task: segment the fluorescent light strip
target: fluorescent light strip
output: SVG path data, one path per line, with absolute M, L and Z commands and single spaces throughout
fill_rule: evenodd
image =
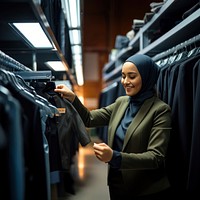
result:
M 77 64 L 77 63 L 82 64 L 82 55 L 80 54 L 74 54 L 73 57 L 74 63 Z
M 74 30 L 69 30 L 69 33 L 71 44 L 81 44 L 81 32 L 80 34 L 81 31 L 77 29 L 72 29 Z
M 82 55 L 80 54 L 74 54 L 73 57 L 75 69 L 77 80 L 78 85 L 82 86 L 84 83 L 83 74 L 82 59 Z
M 53 48 L 52 44 L 51 43 L 47 37 L 39 23 L 13 23 L 13 24 L 26 38 L 35 48 Z
M 80 45 L 74 45 L 70 48 L 72 49 L 72 54 L 82 54 L 82 49 Z
M 80 4 L 79 0 L 66 0 L 67 5 L 66 8 L 67 12 L 66 10 L 68 25 L 71 28 L 80 27 Z
M 51 68 L 55 71 L 66 71 L 66 69 L 62 62 L 60 61 L 49 61 L 45 63 L 47 66 Z
M 66 18 L 68 23 L 70 40 L 72 52 L 74 66 L 77 80 L 77 84 L 81 86 L 84 84 L 83 74 L 82 59 L 82 48 L 81 43 L 82 45 L 81 34 L 80 7 L 80 0 L 61 0 L 65 11 Z
M 82 69 L 82 65 L 78 64 L 74 66 L 76 67 L 75 68 L 77 80 L 78 85 L 81 86 L 84 84 L 83 73 Z

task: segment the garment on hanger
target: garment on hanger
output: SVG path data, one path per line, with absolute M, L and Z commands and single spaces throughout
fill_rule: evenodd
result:
M 36 83 L 31 83 L 31 84 L 36 90 L 38 94 L 39 94 L 45 98 L 53 105 L 57 107 L 61 114 L 54 117 L 56 121 L 56 127 L 58 134 L 59 147 L 62 165 L 62 169 L 69 170 L 70 166 L 72 163 L 72 159 L 78 149 L 78 147 L 79 141 L 82 146 L 84 146 L 90 143 L 90 138 L 82 120 L 70 102 L 60 97 L 58 93 L 54 92 L 55 87 L 55 83 L 53 82 L 34 82 Z
M 200 103 L 199 105 L 200 99 L 200 59 L 195 65 L 193 69 L 193 95 L 193 125 L 191 144 L 191 147 L 189 165 L 189 170 L 187 186 L 188 191 L 193 194 L 199 194 L 200 182 L 199 184 L 200 176 L 200 170 L 199 172 L 200 166 L 199 158 L 200 156 L 200 143 L 199 145 L 200 139 L 200 133 L 199 135 L 200 125 L 199 121 L 200 117 Z
M 19 102 L 12 96 L 6 88 L 0 85 L 0 114 L 1 112 L 0 121 L 0 155 L 1 159 L 0 174 L 0 182 L 1 194 L 8 199 L 21 199 L 21 200 L 25 199 L 25 178 L 24 173 L 25 169 L 24 165 L 23 146 L 22 127 L 20 115 L 21 115 L 21 111 Z
M 200 153 L 198 140 L 199 130 L 198 132 L 200 113 L 196 110 L 199 110 L 197 103 L 199 97 L 197 88 L 199 84 L 199 79 L 197 79 L 198 73 L 198 69 L 200 58 L 200 54 L 197 47 L 192 51 L 187 51 L 184 56 L 177 56 L 177 59 L 161 68 L 157 86 L 162 99 L 171 106 L 172 110 L 172 125 L 173 129 L 171 134 L 171 138 L 169 146 L 168 158 L 166 163 L 169 176 L 172 186 L 175 191 L 188 197 L 192 197 L 195 192 L 195 195 L 200 187 L 199 180 L 200 174 L 197 170 L 197 166 L 200 166 L 200 163 L 197 159 L 197 154 L 199 157 Z
M 13 73 L 4 69 L 0 69 L 0 84 L 8 89 L 11 95 L 18 100 L 21 108 L 20 116 L 22 129 L 24 162 L 25 184 L 26 185 L 25 192 L 25 199 L 37 199 L 39 194 L 43 199 L 50 199 L 50 188 L 49 175 L 48 144 L 45 140 L 45 136 L 44 133 L 46 116 L 48 116 L 51 109 L 43 109 L 48 107 L 37 97 L 29 91 L 21 84 Z

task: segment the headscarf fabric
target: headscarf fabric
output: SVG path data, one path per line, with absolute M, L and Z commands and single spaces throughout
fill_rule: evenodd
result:
M 138 94 L 132 97 L 131 96 L 132 100 L 141 101 L 143 101 L 148 98 L 154 95 L 155 91 L 155 85 L 157 81 L 159 72 L 159 68 L 156 63 L 152 60 L 152 58 L 146 55 L 140 54 L 135 54 L 127 59 L 125 62 L 130 62 L 134 64 L 137 68 L 141 76 L 142 80 L 142 87 Z

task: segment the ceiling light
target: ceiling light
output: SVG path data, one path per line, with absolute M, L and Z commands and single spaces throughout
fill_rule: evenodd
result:
M 82 54 L 82 50 L 80 45 L 74 45 L 70 48 L 72 49 L 72 54 Z
M 77 54 L 73 55 L 74 62 L 75 64 L 79 63 L 80 64 L 81 63 L 82 65 L 82 55 L 80 54 Z
M 82 69 L 82 65 L 79 63 L 80 64 L 75 64 L 75 68 L 77 80 L 78 85 L 82 86 L 84 84 L 83 73 Z
M 69 34 L 71 43 L 74 44 L 81 44 L 81 31 L 77 29 L 71 29 L 73 30 L 69 30 Z
M 47 37 L 39 23 L 13 23 L 14 27 L 31 43 L 35 48 L 53 48 L 53 46 Z
M 66 11 L 68 24 L 69 28 L 73 28 L 80 27 L 80 1 L 78 0 L 65 0 Z
M 76 77 L 78 85 L 83 85 L 84 83 L 83 77 L 82 60 L 82 48 L 81 31 L 81 27 L 80 12 L 81 14 L 80 7 L 80 0 L 61 0 L 63 9 L 67 20 L 67 22 L 69 29 L 69 34 L 72 52 L 73 60 L 73 64 L 75 69 Z
M 45 63 L 47 66 L 51 68 L 55 71 L 66 71 L 66 68 L 61 61 L 49 61 Z

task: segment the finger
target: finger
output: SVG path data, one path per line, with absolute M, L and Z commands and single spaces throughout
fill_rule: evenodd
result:
M 108 146 L 104 143 L 94 143 L 94 146 Z
M 61 89 L 65 86 L 62 85 L 57 85 L 56 88 Z
M 57 89 L 54 89 L 55 92 L 61 92 L 61 89 L 55 88 Z
M 94 151 L 97 151 L 102 152 L 104 150 L 103 147 L 100 147 L 96 146 L 98 147 L 94 147 Z
M 96 156 L 97 155 L 102 155 L 102 152 L 98 150 L 94 150 Z
M 93 146 L 93 148 L 99 150 L 103 150 L 104 146 L 105 145 L 96 144 L 96 142 Z
M 107 146 L 107 144 L 103 143 L 98 143 L 99 146 Z

